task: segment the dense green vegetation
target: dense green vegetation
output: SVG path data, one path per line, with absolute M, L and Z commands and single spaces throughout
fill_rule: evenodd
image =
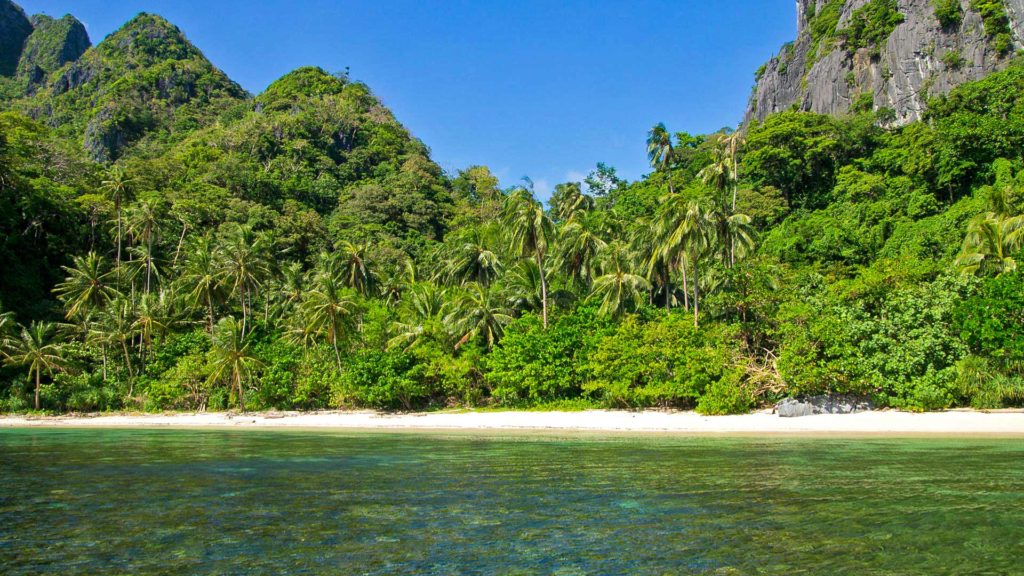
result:
M 692 136 L 655 125 L 646 143 L 653 173 L 628 183 L 601 163 L 584 182 L 561 183 L 545 207 L 528 182 L 505 190 L 484 166 L 446 174 L 364 84 L 314 68 L 297 69 L 252 98 L 210 65 L 176 28 L 155 16 L 141 15 L 81 57 L 54 70 L 40 88 L 0 102 L 0 302 L 0 338 L 6 367 L 0 370 L 0 410 L 170 409 L 499 406 L 691 407 L 710 414 L 741 412 L 788 396 L 852 392 L 885 405 L 917 410 L 963 405 L 991 407 L 1024 403 L 1023 276 L 1016 266 L 1024 240 L 1024 66 L 1018 65 L 931 101 L 926 122 L 888 130 L 869 107 L 844 119 L 796 111 L 777 114 L 740 132 Z M 892 26 L 891 3 L 880 2 L 848 38 L 875 44 L 876 15 Z M 813 19 L 829 17 L 829 3 Z

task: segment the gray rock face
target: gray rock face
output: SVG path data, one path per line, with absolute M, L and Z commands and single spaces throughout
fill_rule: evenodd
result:
M 901 125 L 919 120 L 929 97 L 946 93 L 959 84 L 979 79 L 1009 64 L 1010 54 L 1000 54 L 993 48 L 985 32 L 981 16 L 970 8 L 970 0 L 960 0 L 964 15 L 959 26 L 944 30 L 935 15 L 932 0 L 897 0 L 897 5 L 904 18 L 879 49 L 877 58 L 865 47 L 851 54 L 839 41 L 814 60 L 813 40 L 806 16 L 810 6 L 821 7 L 828 0 L 797 0 L 798 22 L 798 38 L 767 63 L 751 98 L 744 122 L 763 119 L 771 114 L 793 108 L 827 114 L 844 114 L 863 93 L 871 94 L 874 109 L 887 108 L 895 111 L 894 125 Z M 1003 0 L 1011 25 L 1015 49 L 1024 46 L 1024 0 Z M 845 0 L 837 29 L 845 27 L 854 11 L 867 4 L 870 0 Z
M 21 8 L 9 0 L 0 0 L 0 76 L 11 76 L 15 74 L 25 41 L 33 31 L 32 25 Z
M 844 414 L 865 411 L 873 409 L 873 404 L 869 401 L 859 397 L 838 395 L 834 396 L 828 395 L 821 395 L 802 399 L 786 398 L 776 404 L 775 409 L 780 417 L 799 417 L 820 414 Z

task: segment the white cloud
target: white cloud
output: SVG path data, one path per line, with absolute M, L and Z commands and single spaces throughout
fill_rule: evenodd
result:
M 587 175 L 579 171 L 571 170 L 567 172 L 565 177 L 567 182 L 574 182 L 583 183 Z

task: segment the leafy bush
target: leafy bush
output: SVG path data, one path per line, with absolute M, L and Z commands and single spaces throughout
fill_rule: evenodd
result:
M 336 389 L 335 394 L 336 401 L 350 399 L 363 406 L 391 409 L 399 408 L 409 410 L 424 403 L 429 396 L 429 392 L 422 382 L 422 368 L 416 365 L 412 356 L 401 352 L 371 350 L 367 349 L 356 352 L 347 359 L 343 371 L 343 379 L 340 390 Z
M 701 396 L 696 407 L 697 412 L 707 415 L 721 415 L 748 413 L 755 404 L 755 398 L 751 391 L 742 383 L 743 370 L 733 369 L 725 372 L 722 377 L 710 384 Z
M 632 317 L 627 318 L 614 332 L 607 335 L 598 342 L 596 349 L 589 357 L 587 367 L 589 379 L 583 386 L 583 390 L 614 407 L 690 406 L 706 388 L 721 377 L 730 360 L 727 344 L 714 341 L 710 335 L 694 328 L 691 316 L 684 312 L 643 323 Z
M 959 26 L 963 17 L 963 11 L 961 5 L 961 0 L 933 0 L 933 5 L 936 17 L 944 29 L 951 29 Z
M 892 33 L 895 28 L 905 20 L 903 15 L 899 10 L 897 0 L 870 0 L 867 4 L 853 11 L 846 27 L 836 33 L 845 39 L 847 52 L 852 53 L 861 48 L 868 48 L 875 57 L 880 56 L 880 48 Z
M 600 338 L 609 328 L 611 322 L 598 316 L 595 307 L 585 307 L 558 318 L 545 331 L 539 318 L 533 314 L 522 317 L 509 326 L 502 341 L 486 359 L 485 381 L 492 387 L 491 396 L 501 405 L 512 406 L 569 398 L 580 395 L 586 377 L 582 370 Z

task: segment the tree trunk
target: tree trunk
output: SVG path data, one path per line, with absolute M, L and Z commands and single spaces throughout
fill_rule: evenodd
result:
M 116 262 L 118 269 L 118 279 L 120 283 L 120 268 L 122 249 L 122 226 L 121 203 L 119 198 L 116 203 L 116 210 L 118 214 L 117 223 L 117 249 Z
M 208 312 L 208 320 L 209 332 L 212 334 L 214 323 L 214 311 L 212 302 L 212 298 L 209 291 L 207 291 L 206 296 Z
M 38 367 L 36 370 L 35 388 L 34 403 L 36 411 L 40 410 L 40 370 Z
M 547 285 L 543 267 L 543 262 L 542 258 L 538 253 L 537 262 L 540 276 L 542 303 L 542 317 L 544 330 L 548 328 L 548 316 L 547 293 Z
M 240 410 L 243 414 L 245 412 L 244 399 L 244 395 L 242 387 L 241 374 L 240 372 L 235 372 L 235 379 L 237 390 Z
M 688 282 L 687 273 L 687 266 L 685 260 L 681 261 L 682 280 L 682 284 L 684 299 L 684 310 L 689 310 Z
M 177 246 L 174 258 L 172 264 L 172 268 L 176 266 L 183 243 L 186 233 L 188 226 L 187 224 L 183 224 L 183 228 Z
M 669 312 L 671 307 L 671 277 L 670 266 L 666 261 L 665 268 L 665 279 L 664 283 L 665 293 L 665 308 L 666 312 Z
M 698 290 L 699 279 L 698 258 L 694 258 L 693 296 L 694 312 L 694 326 L 698 327 L 699 307 L 699 288 Z

